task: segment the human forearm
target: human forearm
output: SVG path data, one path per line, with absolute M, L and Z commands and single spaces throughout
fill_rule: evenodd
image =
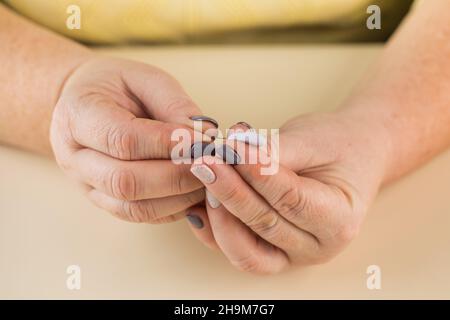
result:
M 0 4 L 0 60 L 2 64 L 0 71 L 0 130 L 0 142 L 47 154 L 51 152 L 50 143 L 48 137 L 52 112 L 64 81 L 73 70 L 90 56 L 89 50 L 77 44 L 52 33 L 29 22 L 16 15 Z
M 450 5 L 449 1 L 432 0 L 426 1 L 414 11 L 388 45 L 381 58 L 347 102 L 341 112 L 360 121 L 368 123 L 372 130 L 380 130 L 371 134 L 380 136 L 379 142 L 386 145 L 388 153 L 385 182 L 391 181 L 419 165 L 450 145 L 450 25 L 449 21 Z

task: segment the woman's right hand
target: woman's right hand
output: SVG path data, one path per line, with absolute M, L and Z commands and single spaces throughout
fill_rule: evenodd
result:
M 66 80 L 53 114 L 50 136 L 52 146 L 57 162 L 64 171 L 84 186 L 88 196 L 95 204 L 122 219 L 134 222 L 158 223 L 174 221 L 185 216 L 187 209 L 204 200 L 203 185 L 192 175 L 188 164 L 181 165 L 171 162 L 171 149 L 177 142 L 171 141 L 172 132 L 177 128 L 187 129 L 193 140 L 194 121 L 190 117 L 201 116 L 201 111 L 186 93 L 175 79 L 160 69 L 141 63 L 118 59 L 94 57 L 78 67 Z M 206 130 L 216 127 L 215 121 L 205 117 L 202 128 Z

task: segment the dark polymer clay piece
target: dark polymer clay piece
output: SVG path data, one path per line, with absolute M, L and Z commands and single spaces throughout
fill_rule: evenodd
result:
M 191 150 L 191 157 L 192 159 L 196 159 L 200 157 L 209 155 L 210 156 L 215 156 L 215 145 L 212 143 L 204 142 L 200 141 L 193 144 L 192 143 Z
M 236 165 L 240 163 L 241 159 L 237 152 L 231 147 L 229 145 L 223 144 L 224 145 L 216 146 L 216 154 L 220 156 L 226 164 Z
M 217 146 L 213 143 L 203 142 L 195 142 L 191 147 L 191 158 L 196 159 L 203 156 L 215 156 L 217 155 L 221 157 L 225 163 L 233 165 L 239 164 L 241 160 L 240 156 L 237 153 L 234 149 L 229 146 L 225 144 Z

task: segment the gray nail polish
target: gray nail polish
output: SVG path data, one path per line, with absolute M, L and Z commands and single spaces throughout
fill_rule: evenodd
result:
M 211 193 L 207 190 L 206 191 L 206 199 L 208 203 L 211 207 L 211 208 L 216 209 L 221 206 L 221 204 L 217 198 Z
M 189 214 L 189 215 L 186 216 L 188 220 L 195 228 L 199 229 L 203 228 L 204 225 L 202 220 L 198 216 Z
M 236 125 L 241 125 L 247 127 L 248 129 L 252 129 L 252 126 L 249 124 L 245 122 L 241 121 L 242 122 L 237 122 Z
M 192 159 L 196 159 L 203 156 L 215 156 L 215 144 L 206 142 L 200 141 L 191 145 L 191 157 Z
M 227 164 L 235 165 L 240 163 L 241 159 L 240 157 L 234 149 L 229 146 L 225 144 L 216 147 L 216 154 L 220 156 Z
M 194 121 L 206 121 L 212 124 L 217 128 L 219 126 L 217 121 L 216 120 L 206 116 L 191 116 L 190 119 Z

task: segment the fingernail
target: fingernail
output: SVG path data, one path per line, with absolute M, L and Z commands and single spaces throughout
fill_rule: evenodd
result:
M 216 178 L 216 177 L 213 171 L 207 166 L 203 164 L 192 166 L 190 170 L 193 174 L 195 176 L 201 181 L 204 183 L 210 184 L 214 182 Z
M 212 124 L 217 128 L 219 127 L 218 123 L 215 119 L 205 116 L 202 115 L 198 116 L 191 116 L 190 119 L 194 121 L 204 121 L 208 122 Z
M 196 159 L 203 156 L 215 156 L 215 144 L 206 142 L 200 141 L 191 145 L 191 157 L 192 159 Z
M 229 146 L 225 144 L 216 147 L 216 154 L 220 156 L 227 164 L 235 165 L 240 163 L 241 159 L 237 152 L 232 148 Z
M 249 124 L 245 122 L 241 121 L 242 122 L 237 122 L 236 125 L 241 125 L 247 127 L 248 129 L 252 129 L 252 126 Z
M 189 214 L 186 216 L 188 220 L 195 228 L 199 229 L 203 228 L 204 224 L 201 218 L 195 215 Z
M 211 207 L 215 209 L 219 207 L 220 207 L 221 203 L 219 202 L 217 198 L 215 198 L 207 189 L 206 192 L 206 198 L 208 202 L 208 203 Z
M 235 132 L 230 134 L 227 138 L 229 140 L 234 140 L 246 143 L 252 145 L 256 146 L 263 145 L 266 143 L 266 138 L 262 135 L 253 130 L 248 130 L 250 131 L 240 132 Z

